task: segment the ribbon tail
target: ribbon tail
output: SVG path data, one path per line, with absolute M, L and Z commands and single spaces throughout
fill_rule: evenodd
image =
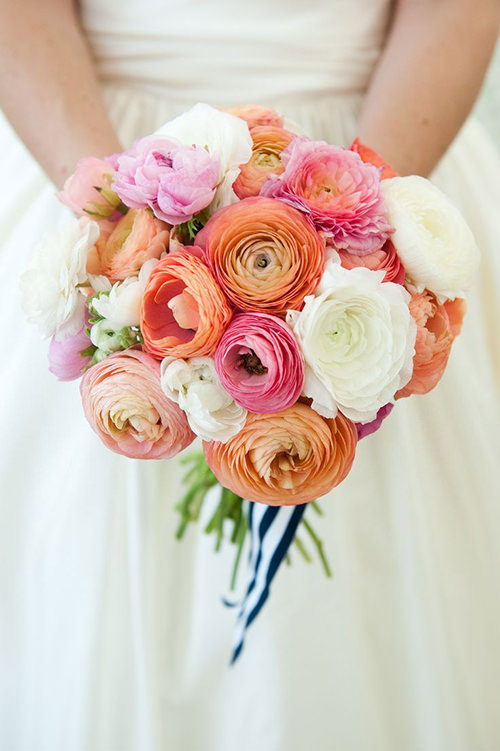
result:
M 235 663 L 242 651 L 247 629 L 259 614 L 269 595 L 270 585 L 289 549 L 305 510 L 306 504 L 295 506 L 269 506 L 251 502 L 249 512 L 250 550 L 248 572 L 248 584 L 239 610 L 233 642 L 233 650 L 231 664 Z

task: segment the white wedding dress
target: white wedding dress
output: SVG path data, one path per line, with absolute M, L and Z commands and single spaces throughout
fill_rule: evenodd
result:
M 2 329 L 0 440 L 0 748 L 4 751 L 415 751 L 496 751 L 500 746 L 500 503 L 499 480 L 500 160 L 476 123 L 468 122 L 435 173 L 435 180 L 461 207 L 476 234 L 483 258 L 479 282 L 444 379 L 431 395 L 401 401 L 377 435 L 361 442 L 352 475 L 324 501 L 325 516 L 315 522 L 335 568 L 333 581 L 297 557 L 277 575 L 269 603 L 251 629 L 240 662 L 228 668 L 234 613 L 220 604 L 229 579 L 232 551 L 214 555 L 211 540 L 192 528 L 181 545 L 174 539 L 181 470 L 178 461 L 137 463 L 106 451 L 83 419 L 77 383 L 61 384 L 47 371 L 47 345 L 23 319 L 17 283 L 36 239 L 65 215 L 52 187 L 4 121 L 0 126 L 1 325 Z M 356 134 L 356 116 L 384 43 L 390 12 L 390 0 L 183 0 L 83 0 L 81 19 L 102 78 L 105 100 L 125 147 L 199 100 L 222 105 L 255 102 L 274 106 L 314 137 L 347 145 Z

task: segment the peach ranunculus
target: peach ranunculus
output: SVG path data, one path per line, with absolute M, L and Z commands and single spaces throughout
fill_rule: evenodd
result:
M 285 317 L 287 309 L 301 310 L 306 296 L 315 291 L 322 274 L 324 265 L 325 243 L 307 219 L 297 210 L 280 201 L 258 196 L 245 199 L 222 210 L 212 217 L 196 237 L 196 244 L 203 248 L 212 271 L 231 302 L 239 309 L 251 312 L 262 312 Z
M 223 110 L 246 121 L 249 128 L 260 126 L 273 126 L 282 127 L 284 122 L 284 118 L 275 111 L 275 110 L 258 105 L 243 105 Z
M 273 505 L 295 505 L 311 501 L 327 493 L 346 477 L 353 463 L 357 441 L 357 432 L 354 423 L 339 413 L 335 419 L 323 418 L 309 406 L 300 402 L 278 413 L 264 415 L 249 414 L 243 430 L 227 443 L 207 442 L 203 444 L 206 461 L 221 484 L 247 500 Z
M 130 209 L 117 223 L 106 222 L 101 224 L 101 235 L 96 245 L 95 254 L 90 260 L 88 267 L 89 273 L 102 274 L 106 276 L 112 281 L 121 281 L 131 276 L 136 276 L 144 263 L 149 260 L 154 258 L 158 259 L 167 249 L 169 242 L 169 226 L 155 217 L 150 210 L 145 209 L 139 210 Z
M 398 176 L 398 173 L 375 151 L 369 147 L 364 145 L 359 139 L 355 139 L 350 148 L 350 150 L 358 154 L 364 162 L 369 163 L 377 167 L 381 168 L 381 180 Z
M 288 145 L 295 136 L 289 130 L 273 125 L 266 126 L 255 126 L 249 130 L 253 141 L 252 155 L 249 161 L 240 167 L 240 173 L 233 185 L 233 190 L 240 199 L 258 195 L 262 186 L 270 173 L 279 174 L 285 170 L 280 158 L 281 153 Z
M 169 356 L 184 358 L 213 355 L 224 330 L 231 319 L 232 311 L 222 291 L 204 261 L 200 258 L 201 250 L 194 247 L 175 252 L 161 259 L 152 271 L 144 293 L 141 312 L 141 329 L 144 340 L 144 349 L 159 359 Z
M 80 384 L 84 413 L 91 426 L 108 448 L 127 457 L 141 459 L 170 459 L 191 444 L 195 437 L 189 426 L 186 415 L 178 406 L 163 393 L 160 381 L 160 365 L 153 357 L 139 350 L 129 349 L 111 355 L 87 370 Z
M 417 332 L 412 377 L 408 384 L 396 393 L 396 399 L 414 394 L 426 394 L 434 388 L 442 377 L 448 361 L 452 344 L 456 336 L 460 333 L 462 321 L 466 311 L 466 301 L 460 298 L 440 304 L 433 293 L 426 290 L 421 293 L 413 295 L 409 304 L 410 312 L 417 324 Z
M 382 248 L 363 256 L 352 254 L 345 250 L 338 251 L 341 260 L 341 264 L 344 268 L 351 269 L 357 267 L 365 267 L 373 271 L 384 270 L 385 274 L 384 282 L 392 282 L 403 285 L 405 280 L 405 271 L 401 261 L 391 240 L 389 238 Z

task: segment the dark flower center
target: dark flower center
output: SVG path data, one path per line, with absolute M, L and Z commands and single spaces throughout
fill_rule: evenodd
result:
M 251 350 L 250 352 L 240 355 L 240 361 L 241 365 L 249 374 L 256 375 L 260 375 L 268 373 L 268 368 L 264 366 L 258 356 Z

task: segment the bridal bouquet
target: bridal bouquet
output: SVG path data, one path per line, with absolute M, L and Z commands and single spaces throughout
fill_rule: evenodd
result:
M 241 499 L 275 507 L 312 505 L 346 478 L 352 467 L 358 440 L 376 431 L 400 398 L 429 392 L 441 379 L 466 309 L 464 298 L 479 259 L 472 233 L 456 208 L 430 181 L 418 176 L 400 177 L 374 152 L 355 140 L 350 150 L 295 134 L 275 111 L 250 106 L 224 112 L 199 104 L 123 152 L 105 159 L 83 158 L 58 197 L 78 216 L 42 240 L 22 281 L 26 313 L 50 339 L 49 368 L 61 381 L 80 377 L 83 408 L 90 425 L 109 449 L 134 459 L 170 459 L 201 437 L 204 452 L 189 457 L 188 490 L 180 505 L 180 536 L 189 521 L 197 518 L 208 488 L 221 484 L 220 503 L 208 526 L 221 543 L 225 521 L 232 520 L 231 538 L 240 553 L 249 525 Z M 313 541 L 319 542 L 308 521 L 304 521 Z M 295 521 L 291 531 L 302 551 Z

